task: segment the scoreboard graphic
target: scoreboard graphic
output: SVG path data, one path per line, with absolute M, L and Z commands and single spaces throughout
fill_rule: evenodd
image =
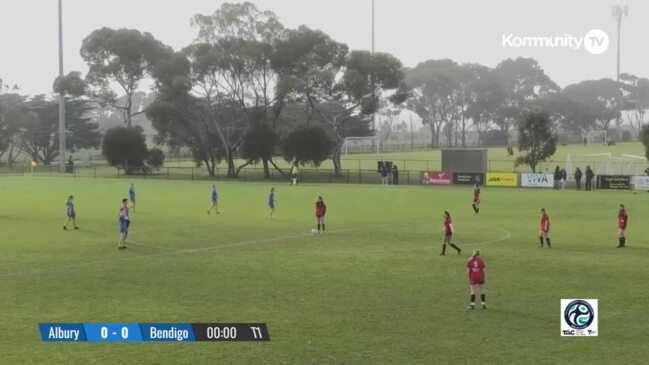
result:
M 44 342 L 191 342 L 206 341 L 211 342 L 234 341 L 270 341 L 268 330 L 265 323 L 40 323 L 39 327 L 41 338 Z

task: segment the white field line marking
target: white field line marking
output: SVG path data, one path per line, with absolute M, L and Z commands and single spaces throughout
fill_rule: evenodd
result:
M 496 243 L 508 240 L 512 236 L 511 232 L 501 228 L 496 228 L 496 230 L 502 232 L 504 236 L 494 239 L 475 242 L 463 242 L 458 244 L 464 247 L 468 246 L 473 247 L 477 245 L 482 245 Z M 427 246 L 402 248 L 401 247 L 380 249 L 370 249 L 362 250 L 363 253 L 371 253 L 394 252 L 425 250 L 431 249 L 431 245 L 425 245 Z M 321 252 L 322 251 L 307 251 L 303 250 L 301 251 L 279 252 L 273 251 L 267 251 L 263 253 L 268 254 L 325 254 L 332 253 L 336 254 L 341 253 L 348 253 L 351 251 L 345 251 L 341 250 Z
M 190 249 L 185 249 L 169 251 L 161 253 L 115 258 L 111 259 L 86 262 L 38 270 L 10 272 L 0 275 L 0 277 L 12 277 L 32 274 L 36 274 L 60 271 L 98 264 L 102 264 L 123 261 L 133 259 L 159 257 L 164 256 L 180 254 L 204 252 L 225 248 L 283 240 L 311 236 L 311 233 L 302 233 L 294 235 L 275 237 L 264 239 L 259 239 L 237 242 L 228 244 L 202 247 Z M 386 223 L 371 225 L 331 231 L 331 233 L 341 233 L 361 230 L 380 227 L 384 227 Z M 418 222 L 416 220 L 409 222 Z M 156 245 L 155 248 L 161 248 Z

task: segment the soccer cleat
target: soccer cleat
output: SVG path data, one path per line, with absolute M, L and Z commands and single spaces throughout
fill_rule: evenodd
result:
M 67 227 L 65 226 L 63 226 L 63 230 L 67 230 Z
M 207 212 L 207 214 L 211 214 L 209 209 Z
M 469 310 L 475 310 L 475 306 L 474 305 L 470 305 L 469 307 L 468 305 L 466 309 Z
M 80 229 L 80 228 L 76 226 L 75 225 L 74 230 L 76 230 Z
M 486 304 L 482 304 L 482 308 L 484 309 L 488 309 L 487 308 Z
M 445 256 L 445 253 L 441 253 L 440 256 Z
M 460 249 L 458 249 L 458 255 L 460 255 L 462 250 Z

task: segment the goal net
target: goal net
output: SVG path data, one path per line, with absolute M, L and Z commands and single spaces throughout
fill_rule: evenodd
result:
M 573 175 L 576 168 L 579 167 L 584 173 L 586 166 L 590 166 L 595 174 L 608 175 L 643 175 L 648 166 L 647 159 L 641 156 L 630 155 L 626 154 L 616 157 L 609 153 L 601 153 L 597 154 L 584 154 L 568 155 L 566 161 L 565 168 L 569 175 Z
M 587 134 L 587 143 L 588 145 L 597 144 L 606 144 L 608 140 L 607 139 L 607 132 L 605 131 L 589 131 Z
M 368 137 L 347 137 L 345 138 L 342 150 L 346 155 L 352 153 L 380 153 L 380 143 L 378 137 L 374 136 Z

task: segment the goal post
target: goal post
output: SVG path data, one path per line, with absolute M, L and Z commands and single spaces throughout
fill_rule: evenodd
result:
M 344 154 L 347 155 L 351 152 L 352 153 L 373 153 L 380 154 L 380 144 L 378 136 L 370 136 L 368 137 L 347 137 L 344 139 L 343 148 Z
M 597 174 L 616 175 L 642 175 L 649 165 L 645 157 L 627 154 L 624 154 L 616 157 L 609 153 L 599 153 L 595 154 L 578 154 L 568 155 L 566 159 L 565 167 L 568 174 L 572 175 L 577 167 L 580 167 L 583 171 L 586 166 L 590 166 L 593 171 Z
M 587 145 L 591 145 L 594 143 L 606 144 L 608 141 L 607 135 L 607 131 L 603 130 L 599 130 L 595 131 L 589 131 L 586 136 L 587 138 Z

